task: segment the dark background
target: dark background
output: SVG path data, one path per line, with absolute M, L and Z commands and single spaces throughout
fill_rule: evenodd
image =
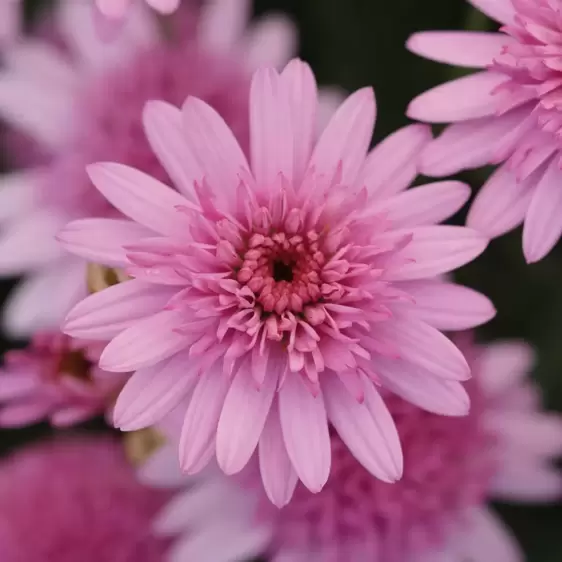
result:
M 375 137 L 379 139 L 408 121 L 404 115 L 408 100 L 432 86 L 459 75 L 459 70 L 420 59 L 407 52 L 404 47 L 405 40 L 414 31 L 428 29 L 493 29 L 493 24 L 463 0 L 256 0 L 256 14 L 271 10 L 281 10 L 291 15 L 300 28 L 301 45 L 300 56 L 312 64 L 320 83 L 339 85 L 349 91 L 368 85 L 375 87 L 378 105 L 378 119 Z M 541 263 L 529 266 L 524 263 L 521 247 L 521 233 L 520 229 L 491 243 L 484 256 L 458 273 L 458 280 L 487 294 L 494 302 L 498 311 L 497 317 L 478 332 L 480 339 L 519 338 L 527 340 L 535 346 L 539 359 L 534 375 L 543 390 L 547 406 L 562 412 L 562 243 Z M 497 507 L 514 531 L 527 554 L 529 562 L 562 562 L 562 506 L 538 507 L 502 506 Z M 43 436 L 50 431 L 45 425 L 19 431 L 0 431 L 0 453 L 26 440 Z M 461 177 L 476 190 L 486 176 L 485 170 L 465 174 Z M 29 16 L 43 1 L 31 0 L 25 3 Z M 0 339 L 0 350 L 21 344 Z M 9 289 L 9 282 L 0 285 L 0 293 L 2 300 Z

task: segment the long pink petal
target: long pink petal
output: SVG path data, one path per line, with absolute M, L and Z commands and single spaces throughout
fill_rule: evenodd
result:
M 403 463 L 402 452 L 396 427 L 389 412 L 384 403 L 370 381 L 364 381 L 365 393 L 365 401 L 362 405 L 350 394 L 336 375 L 327 376 L 323 384 L 324 393 L 329 419 L 336 429 L 339 435 L 356 459 L 374 476 L 386 482 L 395 482 L 401 478 L 403 469 Z
M 12 373 L 9 372 L 5 373 L 0 372 L 0 402 L 7 402 L 27 396 L 31 395 L 37 387 L 37 381 L 34 377 L 27 373 L 20 372 Z
M 162 311 L 138 321 L 115 337 L 107 346 L 100 357 L 99 364 L 102 369 L 115 372 L 127 372 L 153 365 L 160 361 L 169 357 L 179 351 L 187 345 L 185 335 L 181 335 L 174 331 L 183 321 L 177 313 L 169 311 Z
M 237 373 L 227 394 L 218 424 L 216 442 L 218 465 L 228 475 L 235 474 L 245 467 L 257 446 L 272 403 L 279 380 L 280 371 L 269 360 L 263 384 L 258 389 L 249 369 L 241 367 Z
M 560 189 L 562 180 L 562 172 L 559 167 L 558 161 L 553 161 L 540 180 L 534 191 L 525 219 L 523 231 L 523 249 L 525 257 L 528 263 L 536 262 L 546 256 L 558 241 L 562 233 L 562 189 Z
M 502 48 L 514 40 L 502 33 L 465 31 L 428 31 L 415 33 L 408 39 L 406 46 L 411 52 L 426 58 L 456 66 L 479 68 L 484 68 L 490 65 L 496 57 L 500 55 Z
M 322 394 L 313 396 L 296 373 L 289 373 L 279 393 L 279 404 L 281 425 L 287 452 L 295 470 L 303 484 L 313 492 L 320 491 L 328 479 L 331 465 L 331 450 L 325 406 Z
M 57 234 L 56 239 L 66 250 L 91 262 L 112 266 L 122 267 L 129 264 L 124 246 L 138 242 L 144 237 L 150 236 L 151 232 L 144 226 L 126 219 L 87 218 L 74 221 L 70 223 Z
M 273 504 L 280 508 L 288 504 L 292 497 L 298 478 L 287 453 L 280 423 L 278 401 L 274 400 L 264 427 L 259 444 L 259 466 L 266 494 Z
M 326 127 L 317 143 L 312 155 L 309 166 L 318 173 L 325 174 L 330 178 L 334 175 L 340 162 L 343 166 L 342 184 L 347 185 L 354 184 L 365 159 L 372 136 L 376 117 L 376 105 L 374 93 L 371 88 L 363 88 L 350 95 L 338 109 Z
M 498 472 L 491 485 L 491 493 L 495 499 L 502 501 L 531 503 L 544 502 L 558 502 L 562 492 L 562 476 L 555 468 L 542 463 L 531 463 L 518 461 L 507 466 Z
M 505 76 L 489 71 L 484 71 L 456 79 L 433 88 L 420 95 L 410 102 L 407 111 L 408 118 L 434 123 L 440 123 L 455 122 L 489 116 L 495 114 L 497 107 L 497 102 L 491 91 L 506 80 Z
M 183 232 L 189 225 L 184 214 L 177 211 L 178 206 L 192 205 L 182 196 L 164 184 L 136 169 L 118 163 L 99 163 L 88 166 L 87 171 L 92 181 L 97 188 L 116 208 L 135 221 L 158 233 L 171 235 Z
M 377 358 L 376 371 L 380 378 L 384 387 L 412 403 L 425 410 L 442 415 L 455 416 L 463 416 L 468 414 L 470 402 L 468 395 L 460 382 L 435 377 L 421 368 L 401 360 L 393 359 Z

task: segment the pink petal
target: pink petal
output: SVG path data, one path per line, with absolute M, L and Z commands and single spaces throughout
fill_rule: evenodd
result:
M 304 173 L 312 151 L 315 132 L 316 118 L 316 111 L 318 103 L 318 93 L 315 78 L 309 65 L 297 59 L 293 59 L 286 67 L 281 75 L 281 81 L 288 91 L 294 139 L 294 163 L 295 181 L 300 181 Z
M 81 423 L 96 415 L 101 411 L 98 405 L 81 406 L 77 405 L 75 406 L 69 406 L 58 410 L 52 413 L 50 417 L 50 421 L 52 425 L 58 428 L 67 428 Z
M 492 64 L 494 58 L 500 55 L 503 47 L 513 41 L 510 37 L 502 33 L 466 31 L 429 31 L 412 34 L 405 45 L 411 52 L 426 58 L 456 66 L 479 68 L 485 68 Z
M 194 387 L 197 381 L 196 372 L 189 372 L 189 354 L 184 351 L 177 354 L 152 366 L 137 370 L 126 383 L 118 398 L 113 411 L 113 417 L 114 425 L 123 431 L 133 431 L 154 425 L 172 411 L 188 394 Z
M 206 461 L 210 460 L 209 451 L 213 452 L 218 423 L 225 399 L 231 384 L 231 380 L 216 367 L 201 375 L 191 398 L 186 414 L 180 440 L 180 463 L 182 470 L 188 473 L 193 473 L 198 469 L 202 468 L 202 460 Z
M 99 163 L 88 166 L 87 171 L 90 178 L 99 191 L 107 198 L 109 202 L 126 215 L 137 222 L 156 232 L 167 235 L 172 235 L 183 232 L 189 227 L 184 214 L 177 211 L 178 206 L 192 206 L 189 201 L 167 186 L 143 172 L 127 166 L 115 163 Z
M 562 233 L 562 191 L 561 186 L 562 174 L 557 161 L 553 161 L 540 180 L 534 191 L 525 219 L 523 231 L 523 248 L 525 257 L 528 263 L 537 262 L 547 255 L 558 241 Z
M 12 173 L 2 175 L 0 179 L 0 222 L 3 223 L 8 220 L 12 220 L 20 217 L 33 208 L 35 204 L 35 196 L 37 187 L 43 179 L 43 174 L 38 171 L 31 170 Z
M 70 223 L 59 232 L 56 237 L 57 241 L 68 251 L 94 263 L 99 263 L 109 266 L 123 267 L 129 264 L 124 247 L 138 242 L 144 237 L 150 236 L 151 232 L 144 226 L 126 219 L 87 218 L 74 221 Z
M 488 244 L 488 239 L 476 231 L 465 227 L 443 225 L 419 227 L 413 231 L 413 239 L 402 252 L 414 261 L 404 264 L 396 270 L 388 272 L 388 278 L 395 281 L 413 280 L 431 277 L 454 270 L 471 261 L 481 254 Z
M 419 367 L 398 359 L 387 359 L 379 357 L 376 362 L 376 371 L 380 378 L 384 387 L 408 401 L 423 409 L 437 414 L 451 416 L 463 416 L 468 414 L 470 403 L 469 397 L 460 382 L 435 377 L 423 369 Z
M 422 149 L 432 140 L 431 129 L 426 125 L 416 124 L 401 128 L 376 145 L 374 149 L 369 153 L 357 181 L 357 187 L 366 186 L 372 197 L 379 199 L 398 192 L 408 187 L 418 174 L 419 157 Z
M 238 371 L 226 396 L 218 424 L 216 442 L 218 464 L 227 475 L 235 474 L 245 467 L 257 446 L 272 403 L 279 380 L 280 371 L 279 366 L 272 364 L 273 360 L 269 360 L 263 384 L 258 389 L 249 369 L 242 366 Z
M 119 19 L 125 16 L 126 10 L 130 7 L 131 0 L 95 0 L 98 8 L 102 14 L 109 18 Z
M 540 502 L 559 502 L 562 492 L 562 477 L 556 468 L 540 463 L 531 463 L 518 461 L 507 466 L 498 472 L 492 484 L 491 492 L 494 498 L 509 502 L 535 503 Z
M 343 164 L 343 173 L 341 183 L 345 185 L 352 185 L 356 180 L 360 170 L 363 165 L 372 136 L 376 115 L 376 105 L 374 93 L 371 88 L 363 88 L 350 95 L 337 110 L 318 140 L 308 167 L 313 168 L 317 173 L 324 174 L 330 178 L 334 175 L 338 166 Z
M 227 200 L 233 201 L 240 179 L 240 173 L 249 168 L 246 158 L 233 133 L 220 115 L 210 106 L 198 98 L 188 97 L 182 108 L 184 136 L 190 150 L 201 169 L 207 182 L 212 189 L 214 193 Z
M 366 398 L 363 404 L 358 403 L 347 390 L 337 376 L 327 376 L 323 383 L 323 387 L 326 405 L 330 421 L 355 458 L 374 476 L 386 482 L 395 482 L 401 478 L 403 469 L 403 463 L 402 452 L 396 427 L 389 412 L 384 403 L 370 381 L 364 381 Z
M 9 428 L 20 428 L 32 425 L 44 419 L 50 412 L 52 408 L 52 404 L 42 398 L 30 398 L 29 400 L 14 403 L 4 407 L 0 408 L 0 427 Z
M 506 24 L 512 23 L 515 14 L 515 10 L 512 3 L 512 0 L 468 0 L 471 4 L 487 15 L 491 18 L 501 23 Z
M 278 401 L 274 399 L 259 442 L 259 466 L 266 494 L 273 504 L 280 508 L 288 504 L 292 497 L 298 478 L 287 453 L 280 423 Z
M 171 14 L 179 8 L 181 0 L 146 0 L 149 6 L 162 14 L 167 15 Z
M 78 338 L 100 340 L 109 340 L 130 327 L 140 320 L 161 311 L 175 292 L 174 288 L 156 287 L 134 279 L 110 287 L 89 296 L 77 304 L 67 315 L 64 326 L 64 332 Z
M 250 10 L 250 4 L 249 0 L 222 0 L 213 2 L 206 3 L 200 13 L 198 25 L 198 38 L 201 44 L 211 51 L 220 52 L 224 53 L 237 46 L 238 43 L 243 36 L 247 25 L 251 15 Z
M 467 219 L 467 226 L 479 231 L 492 238 L 502 235 L 516 227 L 522 222 L 530 206 L 537 179 L 534 174 L 524 180 L 518 180 L 515 175 L 505 164 L 495 171 L 481 188 L 471 206 Z
M 16 372 L 18 373 L 4 373 L 0 374 L 0 402 L 8 402 L 13 400 L 22 398 L 31 394 L 37 389 L 37 380 L 32 376 L 26 373 Z
M 196 200 L 194 185 L 194 181 L 200 181 L 203 176 L 202 170 L 189 149 L 184 134 L 181 110 L 163 101 L 148 101 L 145 106 L 142 118 L 145 131 L 149 144 L 178 190 L 192 201 Z
M 455 122 L 494 115 L 497 109 L 497 101 L 491 92 L 505 80 L 506 76 L 489 71 L 483 71 L 459 78 L 443 84 L 429 90 L 417 97 L 409 104 L 407 112 L 408 117 L 426 122 L 439 123 Z
M 181 472 L 177 455 L 177 443 L 167 442 L 158 449 L 154 454 L 150 455 L 140 467 L 136 474 L 142 484 L 155 488 L 176 488 L 185 483 L 187 476 Z
M 281 426 L 288 455 L 298 476 L 305 486 L 313 492 L 319 492 L 327 481 L 330 472 L 331 462 L 331 451 L 326 412 L 322 395 L 313 396 L 305 386 L 296 373 L 289 373 L 279 393 L 279 402 Z
M 256 71 L 253 77 L 250 94 L 250 146 L 252 170 L 258 183 L 270 188 L 276 181 L 278 176 L 281 172 L 287 179 L 292 180 L 294 171 L 294 138 L 289 101 L 289 93 L 276 71 L 270 68 L 263 68 Z
M 448 219 L 462 207 L 470 197 L 470 187 L 463 183 L 455 181 L 443 181 L 416 187 L 384 200 L 380 205 L 374 206 L 372 210 L 381 211 L 390 222 L 397 228 L 436 224 Z
M 115 337 L 107 346 L 100 357 L 99 364 L 102 369 L 115 372 L 126 372 L 154 365 L 158 362 L 171 356 L 186 346 L 186 340 L 185 335 L 178 334 L 175 330 L 181 324 L 182 319 L 176 312 L 162 311 L 138 321 Z
M 415 301 L 415 306 L 408 306 L 408 314 L 442 331 L 452 331 L 465 330 L 485 323 L 495 316 L 496 311 L 491 301 L 484 295 L 470 288 L 452 283 L 438 282 L 414 282 L 405 284 L 404 288 L 408 294 L 412 296 Z

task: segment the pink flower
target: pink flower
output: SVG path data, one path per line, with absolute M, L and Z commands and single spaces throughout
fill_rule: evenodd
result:
M 405 471 L 401 482 L 391 485 L 373 478 L 353 457 L 337 435 L 332 434 L 333 454 L 332 474 L 321 493 L 312 495 L 302 486 L 298 487 L 291 502 L 281 510 L 273 510 L 261 496 L 261 487 L 250 479 L 240 484 L 211 472 L 181 490 L 156 520 L 156 530 L 165 537 L 180 537 L 170 550 L 168 560 L 218 560 L 228 562 L 265 555 L 275 562 L 340 562 L 345 560 L 399 562 L 520 562 L 523 556 L 511 534 L 487 505 L 488 500 L 495 499 L 519 502 L 557 502 L 562 494 L 562 477 L 551 463 L 562 451 L 562 421 L 559 415 L 541 413 L 537 388 L 524 378 L 532 360 L 531 350 L 521 342 L 502 342 L 478 349 L 466 342 L 462 346 L 473 368 L 473 379 L 466 385 L 473 405 L 467 417 L 447 419 L 421 410 L 400 398 L 389 396 L 387 403 L 397 425 L 404 451 Z M 160 487 L 176 487 L 182 482 L 174 473 L 175 455 L 163 447 L 140 469 L 143 481 Z
M 117 372 L 136 370 L 116 402 L 114 425 L 128 431 L 152 425 L 188 397 L 180 448 L 181 465 L 188 474 L 202 469 L 216 451 L 219 464 L 228 475 L 241 471 L 259 443 L 262 476 L 274 503 L 288 502 L 298 477 L 312 491 L 319 491 L 328 478 L 331 459 L 328 418 L 365 468 L 386 481 L 396 481 L 402 473 L 402 458 L 395 426 L 376 388 L 380 384 L 425 408 L 446 415 L 465 415 L 469 399 L 460 383 L 471 375 L 462 353 L 438 330 L 485 323 L 494 313 L 491 303 L 477 292 L 434 278 L 476 258 L 488 243 L 479 233 L 467 228 L 435 225 L 461 207 L 470 193 L 466 185 L 446 181 L 403 192 L 416 175 L 416 154 L 431 139 L 427 127 L 416 125 L 402 129 L 367 154 L 375 118 L 375 99 L 370 87 L 356 92 L 340 106 L 318 140 L 314 133 L 318 89 L 309 66 L 295 59 L 280 73 L 265 67 L 255 72 L 250 91 L 250 165 L 230 129 L 216 111 L 199 98 L 189 97 L 181 110 L 162 102 L 149 102 L 143 115 L 146 133 L 155 151 L 175 183 L 178 193 L 152 177 L 118 163 L 99 163 L 88 168 L 94 185 L 130 220 L 90 219 L 72 222 L 58 236 L 64 247 L 82 257 L 124 269 L 134 279 L 102 291 L 79 303 L 67 316 L 65 331 L 78 337 L 112 339 L 100 358 L 100 367 Z
M 126 375 L 117 376 L 113 373 L 104 372 L 96 365 L 103 348 L 103 343 L 76 340 L 58 332 L 37 333 L 27 349 L 10 351 L 4 356 L 4 365 L 0 372 L 0 426 L 8 427 L 29 425 L 47 418 L 55 425 L 61 426 L 72 425 L 103 413 L 111 408 L 126 379 Z
M 477 195 L 468 217 L 467 224 L 491 237 L 499 236 L 523 222 L 523 251 L 528 262 L 535 262 L 543 258 L 557 242 L 562 232 L 562 151 L 562 105 L 559 98 L 562 90 L 562 5 L 550 0 L 468 0 L 502 25 L 500 32 L 426 32 L 414 34 L 408 41 L 409 49 L 420 55 L 439 61 L 483 70 L 434 88 L 414 99 L 409 106 L 408 115 L 413 118 L 434 123 L 453 122 L 426 151 L 422 159 L 422 171 L 428 175 L 441 176 L 490 163 L 502 164 Z
M 152 518 L 166 500 L 167 494 L 147 488 L 139 484 L 117 441 L 105 438 L 89 438 L 82 436 L 34 445 L 20 451 L 3 460 L 0 465 L 0 559 L 4 562 L 89 562 L 109 561 L 162 562 L 169 542 L 155 537 L 150 532 Z
M 110 43 L 102 42 L 95 31 L 88 3 L 80 1 L 63 0 L 57 13 L 55 33 L 68 45 L 65 51 L 48 42 L 23 36 L 6 54 L 7 66 L 0 70 L 0 116 L 12 126 L 33 139 L 52 156 L 45 165 L 0 178 L 0 276 L 27 274 L 27 278 L 17 289 L 7 307 L 5 322 L 13 335 L 27 335 L 35 330 L 57 328 L 71 306 L 85 295 L 84 262 L 63 252 L 54 239 L 55 233 L 70 220 L 83 217 L 116 215 L 115 211 L 93 187 L 85 171 L 86 166 L 93 162 L 113 158 L 138 168 L 163 181 L 170 181 L 142 133 L 141 114 L 146 100 L 159 99 L 180 105 L 188 94 L 195 94 L 208 101 L 228 122 L 242 145 L 247 146 L 248 92 L 252 70 L 265 61 L 282 66 L 290 58 L 294 45 L 293 27 L 282 17 L 268 17 L 246 29 L 245 2 L 214 1 L 199 15 L 197 35 L 193 30 L 195 21 L 179 12 L 174 24 L 181 28 L 178 37 L 188 28 L 187 38 L 171 42 L 159 37 L 153 21 L 139 4 L 132 10 L 119 35 Z

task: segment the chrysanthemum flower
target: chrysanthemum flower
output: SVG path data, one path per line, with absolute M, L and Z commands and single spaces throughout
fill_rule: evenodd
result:
M 250 94 L 250 162 L 221 116 L 202 100 L 189 96 L 181 110 L 162 102 L 149 102 L 144 113 L 145 130 L 162 163 L 174 179 L 178 192 L 138 170 L 113 162 L 89 166 L 90 177 L 102 194 L 130 220 L 92 219 L 71 222 L 58 236 L 65 248 L 85 258 L 121 268 L 134 279 L 92 295 L 70 311 L 64 330 L 78 337 L 112 339 L 100 358 L 100 367 L 117 372 L 136 370 L 116 402 L 115 426 L 127 431 L 151 425 L 189 396 L 180 448 L 183 470 L 197 472 L 216 451 L 220 467 L 229 475 L 242 469 L 259 443 L 263 480 L 275 503 L 286 502 L 298 477 L 313 491 L 321 490 L 330 472 L 329 418 L 354 454 L 375 475 L 394 482 L 402 473 L 402 459 L 396 429 L 376 387 L 382 385 L 429 410 L 448 415 L 465 415 L 469 401 L 461 383 L 471 375 L 462 353 L 438 330 L 482 323 L 495 313 L 489 301 L 477 292 L 434 278 L 473 259 L 484 250 L 487 240 L 468 228 L 435 225 L 455 212 L 468 199 L 468 186 L 455 182 L 437 183 L 403 192 L 416 174 L 416 154 L 430 139 L 428 128 L 417 125 L 400 130 L 367 154 L 375 118 L 375 99 L 370 87 L 356 92 L 340 106 L 318 140 L 313 135 L 318 91 L 309 66 L 295 59 L 280 74 L 268 67 L 254 74 Z
M 388 397 L 389 409 L 396 422 L 404 451 L 405 470 L 401 482 L 391 485 L 373 478 L 352 456 L 338 437 L 332 434 L 333 454 L 332 474 L 321 493 L 312 495 L 302 486 L 298 487 L 291 502 L 281 510 L 268 509 L 267 502 L 259 499 L 260 486 L 248 478 L 240 485 L 215 473 L 208 474 L 179 492 L 156 521 L 156 529 L 165 536 L 178 537 L 167 558 L 171 562 L 194 559 L 233 562 L 266 554 L 275 562 L 339 562 L 343 561 L 428 562 L 520 562 L 523 556 L 511 534 L 487 505 L 487 500 L 496 499 L 512 502 L 542 502 L 559 501 L 562 491 L 562 477 L 551 463 L 562 451 L 562 422 L 560 415 L 541 413 L 537 388 L 524 378 L 532 360 L 531 350 L 521 342 L 504 342 L 480 348 L 463 346 L 473 370 L 473 379 L 466 385 L 472 401 L 470 413 L 464 418 L 447 419 L 421 410 L 397 397 Z M 180 482 L 174 471 L 175 459 L 169 449 L 161 448 L 141 470 L 142 479 L 152 485 L 175 487 Z
M 3 460 L 0 464 L 0 559 L 4 562 L 97 562 L 101 561 L 122 562 L 164 562 L 168 541 L 153 537 L 150 522 L 169 496 L 165 493 L 147 488 L 139 484 L 117 440 L 102 438 L 90 438 L 82 436 L 30 446 Z
M 103 346 L 101 342 L 91 342 L 76 340 L 58 332 L 47 332 L 34 335 L 31 344 L 25 350 L 13 350 L 4 355 L 4 365 L 0 370 L 0 426 L 8 427 L 28 425 L 47 418 L 55 425 L 62 426 L 75 424 L 110 410 L 126 379 L 126 375 L 117 376 L 113 373 L 104 372 L 97 365 Z
M 0 117 L 41 145 L 51 156 L 44 166 L 0 178 L 0 275 L 29 275 L 17 289 L 6 310 L 6 328 L 15 335 L 27 335 L 35 330 L 57 328 L 70 307 L 85 295 L 84 262 L 64 253 L 54 239 L 54 234 L 71 219 L 92 216 L 106 216 L 115 212 L 93 187 L 84 170 L 89 163 L 110 158 L 132 165 L 163 181 L 169 181 L 142 132 L 141 116 L 145 101 L 156 98 L 180 105 L 188 94 L 195 94 L 209 102 L 226 120 L 243 146 L 247 146 L 248 92 L 252 69 L 264 61 L 282 65 L 290 58 L 294 44 L 293 28 L 283 17 L 267 17 L 245 31 L 247 2 L 214 1 L 197 17 L 198 31 L 194 36 L 194 17 L 179 12 L 174 24 L 191 30 L 184 39 L 168 42 L 158 36 L 153 21 L 140 5 L 133 8 L 118 37 L 109 44 L 98 38 L 87 1 L 61 0 L 53 31 L 67 46 L 66 50 L 58 49 L 50 43 L 25 36 L 6 52 L 6 67 L 0 70 Z
M 528 262 L 535 262 L 543 258 L 557 242 L 562 232 L 562 104 L 559 99 L 562 88 L 562 4 L 549 0 L 468 0 L 503 25 L 498 33 L 474 32 L 424 32 L 413 35 L 407 45 L 413 52 L 434 60 L 483 70 L 439 86 L 421 95 L 410 103 L 408 113 L 409 117 L 433 123 L 453 123 L 427 150 L 422 161 L 422 171 L 428 175 L 441 176 L 490 163 L 502 163 L 481 190 L 470 211 L 467 224 L 493 237 L 503 234 L 524 221 L 523 236 L 523 251 Z

